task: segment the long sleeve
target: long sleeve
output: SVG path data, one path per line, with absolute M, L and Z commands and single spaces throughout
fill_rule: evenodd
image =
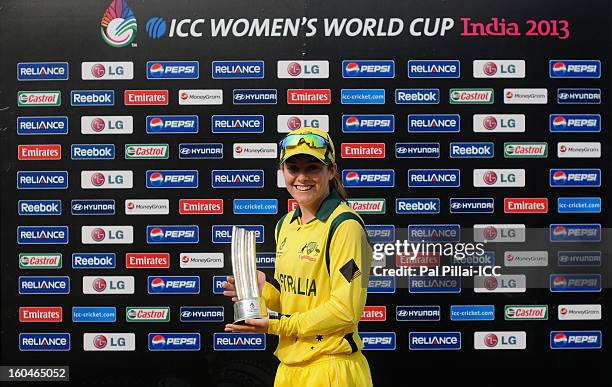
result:
M 280 286 L 278 282 L 275 277 L 276 275 L 276 269 L 273 278 L 266 278 L 266 282 L 263 289 L 261 296 L 265 303 L 266 307 L 276 312 L 280 312 Z M 278 221 L 275 227 L 275 243 L 278 243 L 278 233 L 281 225 L 284 220 L 286 215 Z
M 280 310 L 280 294 L 279 287 L 278 283 L 274 277 L 270 280 L 267 279 L 262 292 L 261 296 L 265 303 L 266 307 L 274 311 L 279 312 Z
M 323 335 L 339 331 L 350 331 L 356 328 L 364 308 L 367 294 L 367 279 L 370 269 L 372 251 L 363 228 L 358 221 L 351 219 L 341 223 L 332 237 L 329 253 L 330 265 L 329 264 L 331 291 L 329 299 L 317 307 L 308 311 L 280 317 L 280 319 L 270 319 L 268 333 L 282 336 L 299 337 L 318 335 Z

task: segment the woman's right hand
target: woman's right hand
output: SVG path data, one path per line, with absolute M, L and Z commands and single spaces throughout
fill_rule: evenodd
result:
M 231 297 L 234 302 L 238 301 L 236 291 L 235 285 L 235 281 L 233 276 L 228 276 L 226 280 L 223 284 L 224 291 L 223 295 Z M 265 281 L 266 277 L 264 272 L 257 270 L 257 279 L 260 296 L 263 292 L 263 289 L 265 285 Z

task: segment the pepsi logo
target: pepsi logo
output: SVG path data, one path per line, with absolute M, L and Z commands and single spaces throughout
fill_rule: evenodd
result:
M 105 290 L 107 286 L 106 281 L 102 278 L 97 278 L 93 281 L 92 285 L 94 290 L 98 292 L 101 292 Z
M 156 63 L 152 65 L 149 70 L 151 74 L 161 74 L 164 72 L 164 68 L 162 64 L 158 63 Z
M 345 71 L 349 73 L 355 74 L 359 72 L 359 66 L 358 64 L 354 62 L 351 62 L 347 64 L 345 68 Z
M 164 234 L 163 230 L 160 228 L 153 228 L 150 232 L 150 236 L 152 240 L 157 241 L 161 240 L 163 238 Z
M 152 345 L 155 346 L 164 346 L 166 342 L 166 340 L 164 336 L 162 335 L 155 335 L 152 339 Z
M 553 126 L 556 127 L 566 127 L 567 125 L 567 121 L 565 117 L 561 116 L 556 116 L 553 120 Z
M 91 129 L 96 132 L 100 132 L 105 129 L 105 123 L 103 119 L 99 118 L 95 118 L 91 123 Z
M 553 175 L 553 181 L 556 182 L 563 182 L 567 181 L 567 174 L 563 171 L 556 171 Z
M 293 116 L 289 118 L 287 122 L 287 127 L 292 130 L 295 130 L 301 128 L 302 124 L 302 123 L 299 117 L 297 117 Z
M 158 186 L 162 184 L 164 179 L 164 177 L 161 173 L 157 172 L 150 174 L 149 180 L 150 184 L 154 186 Z
M 488 130 L 492 130 L 496 128 L 497 126 L 497 119 L 493 116 L 487 116 L 484 120 L 483 122 L 484 128 Z
M 497 67 L 495 63 L 493 62 L 486 62 L 483 67 L 483 71 L 486 75 L 491 76 L 496 74 L 497 72 Z
M 106 71 L 104 65 L 100 64 L 96 64 L 91 68 L 91 72 L 94 77 L 99 78 L 105 75 Z
M 287 69 L 288 73 L 292 76 L 296 76 L 302 73 L 301 65 L 299 63 L 295 62 L 291 62 L 288 66 Z
M 97 242 L 99 242 L 105 239 L 106 234 L 104 229 L 100 228 L 96 228 L 92 230 L 91 235 L 92 239 Z
M 563 333 L 556 333 L 553 339 L 554 344 L 561 345 L 566 345 L 568 340 L 567 335 Z
M 562 74 L 566 73 L 567 69 L 567 67 L 565 63 L 563 62 L 555 62 L 553 66 L 553 72 L 556 74 Z
M 93 174 L 90 179 L 92 184 L 97 187 L 102 186 L 105 182 L 106 179 L 105 178 L 104 174 L 100 173 L 101 172 L 97 172 Z
M 483 176 L 483 181 L 488 185 L 492 185 L 496 183 L 498 179 L 497 176 L 496 172 L 492 171 L 487 171 Z
M 154 118 L 150 121 L 149 125 L 152 130 L 158 130 L 164 126 L 164 122 L 161 118 L 157 117 L 155 118 Z
M 567 228 L 561 225 L 557 225 L 553 230 L 553 235 L 558 237 L 567 235 Z
M 560 276 L 556 276 L 558 277 L 554 277 L 553 282 L 553 286 L 556 287 L 566 287 L 567 285 L 567 281 L 566 277 Z
M 347 182 L 357 182 L 360 180 L 360 176 L 359 173 L 352 171 L 350 172 L 348 172 L 345 178 Z
M 498 339 L 497 335 L 493 334 L 487 334 L 484 339 L 484 342 L 486 346 L 491 348 L 496 346 L 497 345 L 499 340 Z
M 108 342 L 107 338 L 103 335 L 96 335 L 93 340 L 93 343 L 96 348 L 101 349 L 105 348 L 106 347 Z
M 345 124 L 348 127 L 358 127 L 360 123 L 359 119 L 356 117 L 352 116 L 348 118 L 347 117 Z
M 163 279 L 159 278 L 156 278 L 151 281 L 151 285 L 150 285 L 152 289 L 161 289 L 165 288 L 165 283 Z

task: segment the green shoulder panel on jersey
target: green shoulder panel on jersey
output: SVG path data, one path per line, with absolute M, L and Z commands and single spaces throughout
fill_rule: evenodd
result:
M 334 218 L 329 229 L 326 246 L 325 256 L 325 260 L 328 273 L 330 273 L 330 260 L 329 251 L 332 239 L 335 232 L 338 227 L 345 221 L 350 220 L 354 220 L 358 222 L 362 227 L 366 233 L 367 238 L 367 233 L 362 219 L 357 214 L 353 212 L 348 211 L 340 214 Z
M 289 213 L 284 214 L 277 223 L 275 229 L 275 241 L 278 242 L 278 237 L 280 233 L 281 228 L 284 221 Z

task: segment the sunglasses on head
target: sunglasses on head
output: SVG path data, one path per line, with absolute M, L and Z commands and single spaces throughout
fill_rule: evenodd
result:
M 317 134 L 311 133 L 291 134 L 291 133 L 284 137 L 279 143 L 282 150 L 293 148 L 298 146 L 302 144 L 305 144 L 312 148 L 317 149 L 325 149 L 330 146 L 329 141 L 325 138 Z

